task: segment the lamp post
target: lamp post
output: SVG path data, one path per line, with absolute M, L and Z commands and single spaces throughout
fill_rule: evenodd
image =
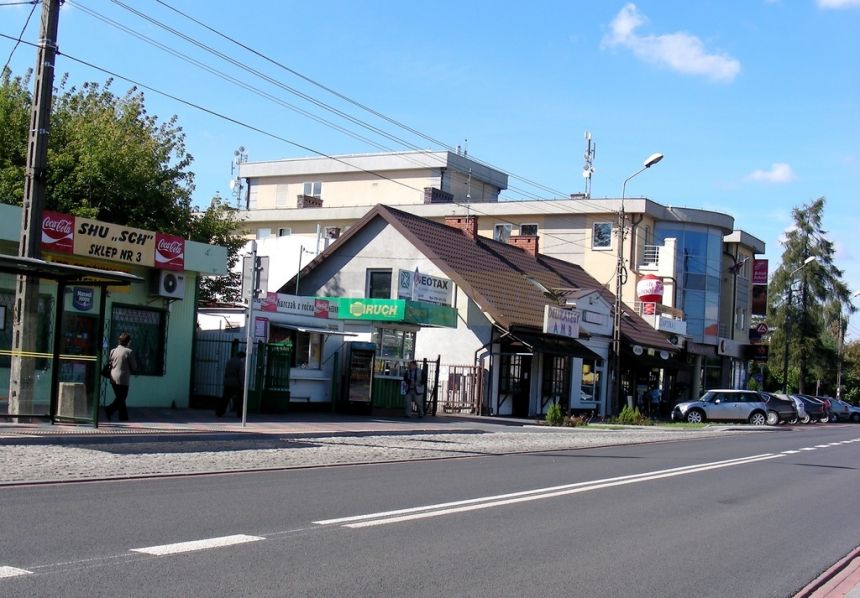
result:
M 842 368 L 844 344 L 844 336 L 847 323 L 840 313 L 839 330 L 839 339 L 837 361 L 836 392 L 836 399 L 842 399 Z M 850 303 L 856 297 L 860 296 L 860 291 L 856 291 L 849 298 L 849 307 L 853 307 Z
M 616 409 L 621 399 L 621 357 L 620 353 L 621 339 L 621 321 L 623 284 L 628 274 L 624 265 L 623 250 L 625 234 L 625 208 L 626 186 L 629 181 L 663 159 L 663 153 L 654 153 L 646 159 L 642 168 L 625 179 L 623 183 L 620 208 L 618 216 L 617 257 L 613 329 L 614 385 L 614 391 L 610 396 L 614 397 Z
M 792 280 L 794 275 L 810 263 L 817 261 L 818 258 L 814 256 L 808 256 L 801 265 L 793 270 L 788 276 L 788 282 L 789 280 L 785 319 L 785 334 L 784 343 L 783 366 L 783 386 L 782 390 L 783 394 L 787 394 L 787 380 L 789 351 L 789 344 L 791 320 L 789 316 L 792 303 L 792 298 L 794 290 Z

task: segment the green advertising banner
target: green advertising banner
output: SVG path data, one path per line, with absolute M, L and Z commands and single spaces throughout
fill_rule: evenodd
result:
M 400 322 L 404 320 L 406 300 L 351 298 L 339 298 L 329 298 L 330 302 L 337 302 L 337 319 L 344 319 Z
M 419 302 L 415 302 L 406 300 L 406 307 L 405 322 L 425 326 L 457 328 L 457 310 L 448 306 Z

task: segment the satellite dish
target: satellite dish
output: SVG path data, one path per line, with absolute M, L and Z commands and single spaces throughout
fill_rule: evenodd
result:
M 232 191 L 234 188 L 236 183 L 235 179 L 231 179 L 229 182 L 229 187 Z
M 590 178 L 591 175 L 591 171 L 587 169 L 582 171 L 582 176 L 585 178 Z

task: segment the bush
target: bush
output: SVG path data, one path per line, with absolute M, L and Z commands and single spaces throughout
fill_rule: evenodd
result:
M 547 424 L 553 426 L 559 426 L 563 425 L 564 421 L 564 415 L 561 407 L 558 403 L 554 403 L 547 409 L 546 420 Z
M 563 425 L 567 427 L 572 427 L 587 426 L 590 419 L 583 416 L 571 416 L 569 417 L 565 417 L 564 420 Z
M 617 417 L 611 422 L 624 425 L 652 425 L 653 423 L 648 417 L 639 412 L 638 408 L 634 407 L 625 406 Z

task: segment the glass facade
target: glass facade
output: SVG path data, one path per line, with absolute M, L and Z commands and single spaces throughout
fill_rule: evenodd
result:
M 719 336 L 719 303 L 721 278 L 720 274 L 723 230 L 700 225 L 680 225 L 676 223 L 657 223 L 655 229 L 655 242 L 662 245 L 667 238 L 676 238 L 676 277 L 678 288 L 677 304 L 684 312 L 687 323 L 687 333 L 694 342 L 715 344 Z

